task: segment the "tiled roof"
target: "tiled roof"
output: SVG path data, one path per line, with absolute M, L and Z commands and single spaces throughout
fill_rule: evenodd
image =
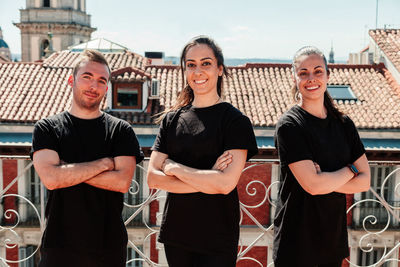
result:
M 385 54 L 393 64 L 394 64 L 398 71 L 400 71 L 400 29 L 378 29 L 376 30 L 370 30 L 369 33 L 370 35 L 380 48 Z
M 62 51 L 53 54 L 42 62 L 30 63 L 0 63 L 0 104 L 0 122 L 25 122 L 29 123 L 34 122 L 40 119 L 57 113 L 69 108 L 71 104 L 71 91 L 67 83 L 68 76 L 72 73 L 72 69 L 79 56 L 79 53 L 67 51 Z M 125 79 L 127 76 L 129 81 L 132 78 L 141 80 L 150 76 L 143 72 L 146 65 L 150 62 L 147 58 L 131 52 L 127 51 L 121 53 L 105 53 L 105 56 L 109 63 L 111 68 L 116 75 L 115 79 Z M 104 101 L 102 107 L 106 109 L 106 101 Z
M 116 70 L 111 73 L 111 81 L 123 82 L 144 81 L 148 79 L 151 79 L 151 76 L 147 73 L 146 73 L 142 70 L 135 68 L 130 67 L 126 67 L 121 69 Z
M 109 64 L 112 71 L 118 69 L 126 67 L 132 67 L 144 70 L 147 65 L 150 64 L 150 60 L 138 54 L 129 51 L 125 51 L 121 53 L 104 53 L 105 57 Z M 80 53 L 78 52 L 73 52 L 66 50 L 54 53 L 48 58 L 43 61 L 43 67 L 64 67 L 73 68 L 75 64 L 79 57 Z
M 67 84 L 67 78 L 71 73 L 74 62 L 77 58 L 78 53 L 63 51 L 53 55 L 41 63 L 0 63 L 0 122 L 31 123 L 69 108 L 71 101 L 71 91 Z M 329 83 L 337 85 L 349 84 L 358 100 L 354 101 L 339 101 L 338 106 L 352 118 L 358 128 L 373 129 L 383 129 L 387 128 L 400 129 L 400 87 L 383 64 L 377 65 L 346 65 L 330 64 L 331 74 Z M 224 96 L 226 101 L 230 102 L 250 118 L 254 126 L 273 127 L 281 115 L 293 104 L 290 91 L 293 84 L 290 64 L 248 64 L 244 66 L 229 68 L 231 75 L 224 83 Z M 153 115 L 173 105 L 182 86 L 182 77 L 178 66 L 146 66 L 147 59 L 130 52 L 115 54 L 105 54 L 112 67 L 112 81 L 120 81 L 127 82 L 148 80 L 152 78 L 158 78 L 160 87 L 160 99 L 150 99 L 145 112 L 112 111 L 109 112 L 132 123 L 153 124 Z M 101 108 L 108 110 L 105 100 Z
M 67 78 L 72 72 L 72 68 L 45 68 L 39 63 L 4 63 L 0 65 L 0 103 L 2 103 L 0 110 L 0 121 L 33 122 L 42 118 L 62 111 L 69 107 L 71 99 L 71 91 L 67 84 Z
M 250 118 L 254 126 L 273 127 L 281 115 L 293 105 L 291 94 L 292 81 L 291 64 L 247 64 L 246 66 L 229 68 L 231 75 L 224 83 L 224 96 L 226 101 L 230 102 Z M 385 68 L 383 64 L 373 66 L 369 65 L 344 65 L 334 64 L 330 66 L 331 72 L 329 84 L 336 85 L 349 85 L 358 99 L 357 101 L 338 101 L 338 107 L 352 118 L 357 127 L 373 129 L 382 128 L 400 128 L 400 95 L 396 94 L 391 75 Z M 160 81 L 160 104 L 167 108 L 173 105 L 182 85 L 182 77 L 178 67 L 164 66 L 150 66 L 146 71 Z

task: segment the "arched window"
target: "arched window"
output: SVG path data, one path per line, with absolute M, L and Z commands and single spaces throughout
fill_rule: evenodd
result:
M 50 0 L 43 0 L 43 7 L 50 7 Z
M 41 44 L 40 51 L 40 56 L 41 58 L 46 56 L 46 52 L 48 51 L 50 43 L 49 44 L 49 40 L 45 39 L 44 39 Z

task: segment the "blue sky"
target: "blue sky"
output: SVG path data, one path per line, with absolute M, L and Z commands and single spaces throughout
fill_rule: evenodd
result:
M 92 25 L 98 29 L 92 34 L 92 38 L 104 37 L 129 48 L 133 51 L 143 55 L 145 51 L 164 51 L 167 56 L 178 56 L 185 43 L 191 38 L 202 33 L 213 37 L 222 48 L 225 56 L 231 58 L 291 58 L 297 49 L 305 45 L 315 45 L 328 54 L 333 41 L 336 59 L 347 59 L 349 53 L 359 51 L 368 44 L 367 30 L 375 27 L 376 0 L 334 0 L 330 1 L 320 0 L 231 0 L 227 1 L 209 0 L 196 1 L 180 0 L 150 0 L 146 1 L 128 0 L 87 0 L 87 11 L 92 17 Z M 9 44 L 12 53 L 20 53 L 20 32 L 11 22 L 19 22 L 19 8 L 25 8 L 25 0 L 0 0 L 0 23 L 5 41 Z M 378 17 L 378 28 L 383 28 L 386 24 L 400 29 L 400 0 L 379 0 Z

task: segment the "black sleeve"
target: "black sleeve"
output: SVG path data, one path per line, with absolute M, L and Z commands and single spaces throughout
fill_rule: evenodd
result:
M 31 159 L 33 159 L 33 153 L 42 149 L 48 149 L 56 151 L 58 151 L 58 141 L 57 136 L 54 130 L 55 129 L 53 125 L 46 119 L 42 119 L 42 120 L 37 121 L 34 127 L 32 138 L 32 145 L 30 155 Z
M 224 151 L 234 149 L 247 149 L 247 160 L 254 156 L 258 151 L 256 140 L 251 122 L 245 115 L 241 115 L 230 121 L 230 122 L 225 130 L 224 135 Z
M 151 149 L 152 151 L 156 151 L 161 152 L 165 154 L 168 154 L 167 147 L 167 143 L 166 145 L 167 139 L 167 133 L 169 122 L 169 120 L 171 115 L 169 112 L 163 119 L 160 125 L 159 132 Z
M 346 120 L 347 130 L 349 138 L 349 143 L 351 146 L 351 162 L 349 163 L 354 163 L 357 159 L 365 153 L 365 149 L 363 144 L 361 140 L 355 125 L 353 121 L 349 118 L 347 116 Z
M 276 129 L 275 136 L 275 143 L 278 150 L 280 161 L 283 166 L 286 166 L 292 163 L 297 162 L 303 160 L 313 160 L 312 154 L 305 135 L 303 131 L 296 125 L 292 123 L 288 122 L 283 123 L 278 125 Z
M 113 157 L 122 156 L 136 156 L 136 164 L 140 163 L 143 159 L 144 155 L 140 147 L 135 133 L 134 132 L 132 127 L 125 121 L 121 121 L 119 127 L 118 137 L 115 139 L 113 149 Z

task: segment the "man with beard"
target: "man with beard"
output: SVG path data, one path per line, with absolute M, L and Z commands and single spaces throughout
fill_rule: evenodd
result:
M 40 249 L 41 254 L 40 267 L 56 266 L 86 266 L 125 266 L 126 258 L 127 234 L 121 215 L 123 204 L 123 193 L 128 191 L 136 166 L 143 158 L 135 133 L 128 123 L 104 113 L 100 109 L 100 105 L 106 92 L 110 74 L 110 69 L 106 60 L 101 53 L 91 50 L 85 50 L 68 80 L 73 92 L 72 104 L 69 110 L 37 122 L 34 129 L 31 155 L 35 168 L 43 183 L 49 191 L 45 214 L 47 222 Z

